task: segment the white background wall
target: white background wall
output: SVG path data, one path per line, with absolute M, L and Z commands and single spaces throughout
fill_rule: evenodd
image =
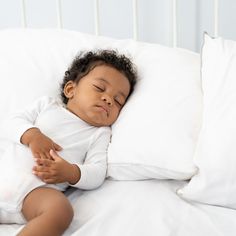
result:
M 207 31 L 210 35 L 214 35 L 214 0 L 177 0 L 177 17 L 178 21 L 177 36 L 177 46 L 199 52 L 201 45 L 203 32 Z M 172 0 L 138 0 L 138 40 L 143 41 L 162 44 L 172 46 Z M 100 22 L 100 34 L 106 36 L 118 38 L 133 38 L 133 33 L 132 0 L 99 0 Z M 62 4 L 63 26 L 67 29 L 75 30 L 93 34 L 95 30 L 94 25 L 94 0 L 61 0 Z M 57 27 L 57 23 L 56 0 L 25 0 L 26 5 L 27 19 L 28 27 L 39 28 L 46 28 Z M 235 25 L 236 21 L 236 0 L 219 0 L 219 35 L 231 39 L 236 39 L 236 29 Z M 12 27 L 21 27 L 21 0 L 0 0 L 0 29 Z

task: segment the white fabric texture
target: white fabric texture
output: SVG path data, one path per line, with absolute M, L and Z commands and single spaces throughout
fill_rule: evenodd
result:
M 64 148 L 57 153 L 70 163 L 78 165 L 81 172 L 81 177 L 78 183 L 72 186 L 82 189 L 91 189 L 99 187 L 104 181 L 106 173 L 106 164 L 107 148 L 110 141 L 110 127 L 95 127 L 88 124 L 66 109 L 61 102 L 49 97 L 42 97 L 31 106 L 21 112 L 14 115 L 6 125 L 6 135 L 12 142 L 6 149 L 3 156 L 0 161 L 0 171 L 1 175 L 0 182 L 0 214 L 2 210 L 12 213 L 21 211 L 23 200 L 28 193 L 34 189 L 41 186 L 48 186 L 63 191 L 69 186 L 69 183 L 53 184 L 48 185 L 32 174 L 32 169 L 35 164 L 32 154 L 29 148 L 20 143 L 19 137 L 22 132 L 22 127 L 28 127 L 33 125 L 39 128 L 42 132 Z M 1 217 L 0 222 L 2 222 Z
M 2 209 L 2 206 L 0 209 L 0 220 L 1 224 L 13 224 L 22 225 L 22 226 L 27 223 L 27 221 L 23 215 L 21 211 L 15 212 L 10 212 L 6 210 Z
M 142 236 L 146 235 L 151 236 L 225 236 L 235 236 L 236 228 L 236 211 L 231 209 L 187 202 L 183 200 L 176 195 L 175 191 L 184 184 L 180 181 L 158 180 L 134 181 L 114 181 L 106 180 L 104 184 L 98 189 L 89 191 L 82 191 L 78 190 L 68 193 L 68 197 L 72 204 L 75 211 L 74 220 L 63 236 Z M 0 236 L 15 236 L 20 226 L 4 224 L 6 225 L 0 225 Z
M 236 157 L 236 72 L 236 42 L 220 38 L 214 39 L 205 34 L 204 44 L 202 54 L 202 78 L 204 98 L 203 124 L 200 135 L 199 142 L 194 159 L 195 164 L 199 167 L 199 171 L 184 188 L 177 192 L 184 198 L 204 203 L 218 205 L 236 209 L 236 186 L 235 182 L 236 176 L 236 167 L 235 163 Z
M 0 73 L 3 79 L 1 84 L 4 89 L 0 94 L 1 106 L 0 124 L 13 111 L 20 109 L 31 103 L 37 98 L 44 95 L 57 96 L 59 92 L 59 86 L 65 71 L 78 51 L 104 48 L 115 49 L 131 57 L 138 68 L 139 80 L 134 93 L 122 111 L 118 120 L 112 127 L 113 132 L 112 143 L 108 151 L 108 169 L 107 176 L 117 180 L 158 178 L 179 179 L 188 179 L 196 172 L 193 163 L 193 155 L 201 122 L 202 100 L 199 66 L 199 55 L 183 49 L 174 49 L 159 45 L 137 42 L 133 40 L 120 40 L 93 36 L 76 32 L 63 30 L 0 30 Z

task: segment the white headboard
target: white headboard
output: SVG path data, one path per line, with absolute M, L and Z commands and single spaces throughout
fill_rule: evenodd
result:
M 187 48 L 196 52 L 201 48 L 202 36 L 203 31 L 207 31 L 212 36 L 224 36 L 224 28 L 231 26 L 221 20 L 229 15 L 233 22 L 232 16 L 235 7 L 235 0 L 229 0 L 225 1 L 221 0 L 165 0 L 69 0 L 14 0 L 8 1 L 0 0 L 0 29 L 11 27 L 50 28 L 55 27 L 76 30 L 83 32 L 86 25 L 90 24 L 90 28 L 86 33 L 122 38 L 132 38 L 137 40 L 163 44 L 174 47 L 180 47 Z M 45 19 L 41 27 L 32 23 L 32 16 L 38 15 Z M 84 27 L 70 27 L 68 24 L 70 16 L 81 25 L 84 25 Z M 107 33 L 109 27 L 112 33 Z M 109 26 L 104 28 L 104 23 Z M 236 29 L 234 35 L 236 40 Z M 232 9 L 232 13 L 228 12 Z M 47 20 L 49 24 L 46 25 Z

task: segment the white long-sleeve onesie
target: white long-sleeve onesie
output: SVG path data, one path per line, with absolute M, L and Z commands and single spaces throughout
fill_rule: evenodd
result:
M 0 182 L 0 209 L 13 213 L 21 211 L 23 199 L 30 191 L 40 186 L 46 185 L 61 191 L 65 190 L 70 185 L 67 183 L 48 185 L 32 174 L 32 168 L 35 164 L 31 151 L 28 147 L 20 143 L 21 136 L 28 128 L 37 127 L 46 135 L 63 148 L 59 153 L 60 156 L 69 162 L 78 165 L 81 171 L 81 177 L 78 183 L 72 186 L 82 189 L 92 189 L 97 187 L 103 183 L 106 173 L 106 159 L 107 149 L 110 139 L 111 132 L 110 127 L 95 127 L 88 124 L 66 109 L 60 102 L 55 99 L 47 97 L 43 97 L 37 101 L 27 109 L 20 113 L 18 113 L 8 121 L 9 125 L 6 126 L 6 138 L 11 140 L 11 144 L 7 146 L 3 156 L 0 160 L 0 171 L 1 175 Z

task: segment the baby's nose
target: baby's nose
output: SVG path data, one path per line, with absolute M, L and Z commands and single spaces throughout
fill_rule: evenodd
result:
M 108 104 L 108 105 L 112 105 L 112 98 L 111 100 L 110 96 L 104 96 L 103 95 L 102 100 Z

